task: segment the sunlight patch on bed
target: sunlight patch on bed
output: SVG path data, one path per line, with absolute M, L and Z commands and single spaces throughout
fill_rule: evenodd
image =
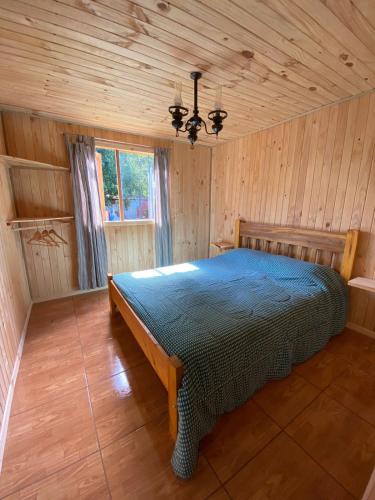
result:
M 164 275 L 169 275 L 177 273 L 184 273 L 198 270 L 200 269 L 196 266 L 192 264 L 188 263 L 184 263 L 182 264 L 167 266 L 162 268 L 158 268 L 158 271 Z
M 137 279 L 152 278 L 162 276 L 162 274 L 155 269 L 148 269 L 150 270 L 138 271 L 131 273 L 131 275 L 132 277 Z
M 167 276 L 177 273 L 183 273 L 195 271 L 200 269 L 198 267 L 192 264 L 188 263 L 184 263 L 182 264 L 168 266 L 156 269 L 145 270 L 143 271 L 138 271 L 131 273 L 132 277 L 137 279 L 154 278 L 154 277 Z

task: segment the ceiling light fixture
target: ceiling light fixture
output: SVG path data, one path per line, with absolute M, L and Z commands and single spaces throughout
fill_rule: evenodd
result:
M 228 116 L 227 112 L 221 109 L 222 105 L 221 100 L 222 95 L 221 86 L 218 86 L 216 96 L 214 110 L 208 113 L 208 119 L 212 121 L 212 132 L 208 131 L 206 122 L 199 116 L 198 101 L 198 80 L 202 77 L 202 73 L 198 72 L 192 72 L 190 75 L 194 83 L 194 105 L 193 114 L 186 122 L 184 127 L 183 118 L 187 116 L 189 112 L 189 110 L 183 106 L 181 94 L 181 83 L 176 83 L 176 92 L 174 105 L 169 107 L 169 112 L 171 113 L 173 120 L 171 122 L 176 131 L 176 138 L 181 131 L 183 133 L 188 132 L 188 139 L 192 146 L 197 141 L 199 132 L 203 126 L 207 135 L 218 135 L 223 128 L 223 120 Z

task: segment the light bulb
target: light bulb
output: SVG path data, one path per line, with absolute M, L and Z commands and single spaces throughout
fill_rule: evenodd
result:
M 182 104 L 183 106 L 181 93 L 182 89 L 182 83 L 180 82 L 175 82 L 175 90 L 174 105 L 176 106 L 180 106 L 181 108 Z
M 221 110 L 222 108 L 222 86 L 220 85 L 218 85 L 216 91 L 216 97 L 214 107 L 215 110 Z

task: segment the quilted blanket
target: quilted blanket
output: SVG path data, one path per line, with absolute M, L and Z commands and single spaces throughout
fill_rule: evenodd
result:
M 172 460 L 174 471 L 181 478 L 190 478 L 197 464 L 199 441 L 212 430 L 219 416 L 241 405 L 269 379 L 284 377 L 290 373 L 293 364 L 302 362 L 322 348 L 330 338 L 344 329 L 347 304 L 346 286 L 338 274 L 330 268 L 248 249 L 237 249 L 214 258 L 150 270 L 114 275 L 114 281 L 129 303 L 168 354 L 178 356 L 184 364 L 184 375 L 178 395 L 179 429 Z

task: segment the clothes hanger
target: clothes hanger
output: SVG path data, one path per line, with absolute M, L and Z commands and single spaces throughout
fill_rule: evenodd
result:
M 28 244 L 35 245 L 50 246 L 54 246 L 54 245 L 43 238 L 42 234 L 39 229 L 33 234 L 33 236 L 27 242 Z
M 42 238 L 48 242 L 50 242 L 52 246 L 59 246 L 59 245 L 52 237 L 46 229 L 44 229 L 41 234 Z
M 54 229 L 50 229 L 49 231 L 49 235 L 51 235 L 51 234 L 59 239 L 62 243 L 67 245 L 69 243 L 57 233 L 56 232 Z M 58 242 L 55 243 L 59 244 Z

